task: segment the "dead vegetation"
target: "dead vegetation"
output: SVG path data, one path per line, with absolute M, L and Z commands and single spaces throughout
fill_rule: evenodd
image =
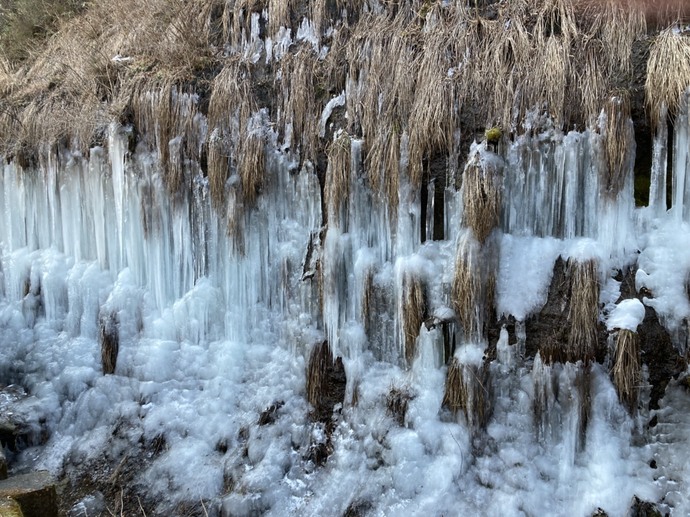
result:
M 614 384 L 620 401 L 631 411 L 635 409 L 637 402 L 641 377 L 640 341 L 637 333 L 626 329 L 622 329 L 617 333 L 615 355 L 612 372 Z
M 608 173 L 603 182 L 607 194 L 614 198 L 623 187 L 626 176 L 626 167 L 630 166 L 631 154 L 630 144 L 634 142 L 634 131 L 630 117 L 630 104 L 629 97 L 626 92 L 618 92 L 609 98 L 604 107 L 604 122 L 603 133 Z
M 494 303 L 496 282 L 495 278 L 498 254 L 491 240 L 487 240 L 483 248 L 470 232 L 460 238 L 456 254 L 454 275 L 451 290 L 451 302 L 457 318 L 465 337 L 478 339 L 483 337 L 485 326 L 492 314 Z
M 491 232 L 498 224 L 500 212 L 500 191 L 501 179 L 496 166 L 490 160 L 482 160 L 477 154 L 468 161 L 463 174 L 463 223 L 471 229 L 475 237 L 480 243 L 484 243 Z
M 346 132 L 340 132 L 329 146 L 327 150 L 328 165 L 327 166 L 324 192 L 327 211 L 327 221 L 331 226 L 343 228 L 347 221 L 350 191 L 351 171 L 351 138 Z
M 476 429 L 484 427 L 489 420 L 491 408 L 490 384 L 489 369 L 485 364 L 479 367 L 472 365 L 463 365 L 457 358 L 453 358 L 448 368 L 442 405 L 456 415 L 461 412 L 465 417 L 469 426 Z
M 427 298 L 425 290 L 425 286 L 421 279 L 409 273 L 405 273 L 403 277 L 402 290 L 402 321 L 404 344 L 404 355 L 408 365 L 411 365 L 417 353 L 417 339 L 419 335 L 421 326 L 425 319 L 427 311 Z
M 135 126 L 134 137 L 158 152 L 168 190 L 175 193 L 184 188 L 187 163 L 196 162 L 208 175 L 212 203 L 222 213 L 230 196 L 228 180 L 237 172 L 241 186 L 234 196 L 229 232 L 236 232 L 242 211 L 252 206 L 264 183 L 261 136 L 271 126 L 301 161 L 321 161 L 328 142 L 319 138 L 319 116 L 329 97 L 346 90 L 347 130 L 352 138 L 363 138 L 366 182 L 387 206 L 394 222 L 401 192 L 408 184 L 417 190 L 430 160 L 445 156 L 450 170 L 455 170 L 462 139 L 479 128 L 500 126 L 506 136 L 535 129 L 522 121 L 547 115 L 557 127 L 594 127 L 602 107 L 612 107 L 606 97 L 632 75 L 631 52 L 634 41 L 646 37 L 647 24 L 669 23 L 688 15 L 685 3 L 666 0 L 653 3 L 629 0 L 525 0 L 495 4 L 490 11 L 467 6 L 462 2 L 385 1 L 373 12 L 359 0 L 313 3 L 309 10 L 318 40 L 330 50 L 321 57 L 310 43 L 300 41 L 282 49 L 276 36 L 282 26 L 296 34 L 295 24 L 305 12 L 299 2 L 198 0 L 140 2 L 120 0 L 116 5 L 89 3 L 68 22 L 58 22 L 53 35 L 32 51 L 31 59 L 20 61 L 0 57 L 0 154 L 29 164 L 45 143 L 87 151 L 91 146 L 104 143 L 110 122 Z M 651 50 L 647 80 L 647 101 L 652 119 L 664 103 L 673 111 L 690 80 L 688 36 L 668 29 L 657 36 Z M 611 170 L 619 170 L 620 132 L 610 131 Z M 268 108 L 263 132 L 251 120 L 260 108 Z M 208 130 L 198 125 L 198 114 L 207 116 Z M 271 57 L 261 38 L 272 36 Z M 488 193 L 486 210 L 492 209 L 493 191 Z
M 668 109 L 670 115 L 676 114 L 682 94 L 690 85 L 690 37 L 681 33 L 676 28 L 670 28 L 662 31 L 655 39 L 651 47 L 645 86 L 646 100 L 651 123 L 655 126 L 663 109 Z
M 597 328 L 599 312 L 599 284 L 596 260 L 587 260 L 582 262 L 573 261 L 569 265 L 571 280 L 571 286 L 570 307 L 568 317 L 570 328 L 565 356 L 567 361 L 574 362 L 581 360 L 587 363 L 594 358 L 597 344 Z

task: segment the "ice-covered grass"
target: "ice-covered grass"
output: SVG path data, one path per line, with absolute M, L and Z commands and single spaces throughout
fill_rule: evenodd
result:
M 631 417 L 619 401 L 608 374 L 601 365 L 543 364 L 540 358 L 523 358 L 504 329 L 489 368 L 491 415 L 484 430 L 441 408 L 449 358 L 443 333 L 456 340 L 454 357 L 473 372 L 483 367 L 489 344 L 480 338 L 467 343 L 459 329 L 451 298 L 457 251 L 469 232 L 459 226 L 461 207 L 448 200 L 446 241 L 420 243 L 420 203 L 402 174 L 396 218 L 361 181 L 362 140 L 351 140 L 352 164 L 339 224 L 322 229 L 319 183 L 309 164 L 298 170 L 294 154 L 277 150 L 277 135 L 267 132 L 266 179 L 255 207 L 237 218 L 244 237 L 244 253 L 238 253 L 226 231 L 226 218 L 211 208 L 206 179 L 196 177 L 189 197 L 170 202 L 153 154 L 126 155 L 125 136 L 114 127 L 108 152 L 94 149 L 88 162 L 79 155 L 52 165 L 43 175 L 22 173 L 12 164 L 3 166 L 1 197 L 0 380 L 22 384 L 30 394 L 36 425 L 50 432 L 48 442 L 26 449 L 16 458 L 15 469 L 46 468 L 58 474 L 105 457 L 117 464 L 129 449 L 142 448 L 149 457 L 133 480 L 141 493 L 157 501 L 157 513 L 170 515 L 178 502 L 205 500 L 210 510 L 230 515 L 341 515 L 349 508 L 377 515 L 470 514 L 493 515 L 589 515 L 599 506 L 613 516 L 625 515 L 632 495 L 658 502 L 665 494 L 668 506 L 681 515 L 690 504 L 682 485 L 689 467 L 671 453 L 686 454 L 689 439 L 678 414 L 687 404 L 675 386 L 656 415 L 673 431 L 644 433 L 639 414 Z M 523 322 L 540 311 L 546 300 L 556 257 L 598 264 L 601 314 L 609 329 L 635 329 L 644 317 L 644 305 L 635 299 L 617 302 L 621 286 L 612 277 L 640 253 L 636 287 L 649 289 L 643 303 L 655 308 L 669 327 L 677 327 L 690 311 L 686 290 L 690 229 L 677 215 L 641 210 L 633 221 L 630 184 L 624 182 L 618 203 L 596 197 L 599 136 L 591 133 L 551 134 L 515 141 L 505 155 L 502 225 L 480 246 L 486 283 L 495 275 L 497 315 Z M 305 386 L 306 358 L 312 345 L 326 338 L 343 361 L 347 379 L 345 401 L 334 411 L 332 428 L 310 419 Z M 403 283 L 410 277 L 418 279 L 426 300 L 410 361 L 404 361 Z M 104 317 L 117 323 L 120 349 L 114 375 L 102 375 L 98 339 Z M 324 283 L 303 273 L 308 244 L 323 230 L 324 240 L 313 245 Z M 330 457 L 320 468 L 309 458 L 312 446 L 329 443 Z M 388 402 L 393 392 L 409 397 L 403 417 L 394 413 Z M 651 457 L 664 464 L 663 477 L 648 466 Z M 298 36 L 312 43 L 314 30 L 307 25 Z M 586 429 L 580 409 L 590 400 Z

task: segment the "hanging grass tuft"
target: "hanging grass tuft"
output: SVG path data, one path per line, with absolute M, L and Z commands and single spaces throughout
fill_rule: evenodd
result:
M 613 378 L 620 401 L 632 412 L 636 407 L 641 379 L 640 339 L 637 333 L 627 329 L 623 329 L 618 332 L 616 339 L 616 346 L 613 370 Z

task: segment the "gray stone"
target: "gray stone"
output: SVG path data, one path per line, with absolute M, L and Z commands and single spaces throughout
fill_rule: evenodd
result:
M 24 517 L 57 517 L 57 498 L 56 494 L 55 483 L 48 471 L 38 471 L 36 472 L 14 476 L 5 480 L 0 481 L 0 499 L 11 498 L 18 502 L 21 507 Z

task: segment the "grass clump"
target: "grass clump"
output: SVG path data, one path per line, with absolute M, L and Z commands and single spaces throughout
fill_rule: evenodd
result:
M 16 62 L 23 60 L 33 51 L 49 36 L 58 30 L 61 20 L 71 16 L 83 9 L 85 4 L 80 0 L 1 0 L 0 5 L 0 46 L 2 52 L 9 61 Z
M 421 279 L 407 272 L 403 278 L 403 282 L 402 289 L 403 293 L 402 300 L 402 319 L 404 346 L 404 354 L 408 365 L 411 365 L 416 355 L 417 349 L 416 345 L 418 336 L 427 311 L 427 302 L 425 288 L 424 284 Z
M 641 379 L 640 348 L 640 342 L 638 334 L 631 330 L 623 329 L 618 332 L 616 339 L 616 346 L 614 364 L 612 373 L 614 382 L 619 399 L 631 412 L 637 403 L 638 389 Z
M 651 46 L 645 87 L 646 101 L 652 125 L 656 126 L 659 120 L 659 115 L 665 105 L 671 115 L 677 111 L 682 94 L 690 85 L 690 37 L 689 37 L 672 28 L 661 31 Z
M 597 264 L 595 260 L 587 260 L 583 262 L 576 262 L 569 264 L 571 275 L 571 291 L 570 306 L 568 317 L 570 328 L 565 356 L 567 361 L 574 363 L 581 360 L 587 363 L 594 358 L 597 342 L 597 330 L 599 306 L 599 286 L 597 272 Z

